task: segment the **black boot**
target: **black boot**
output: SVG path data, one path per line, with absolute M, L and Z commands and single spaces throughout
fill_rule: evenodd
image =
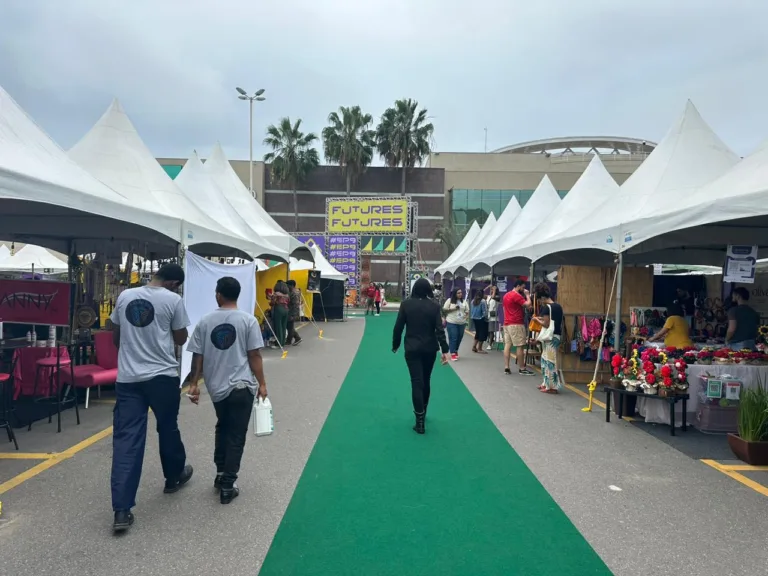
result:
M 416 420 L 415 424 L 413 428 L 417 434 L 425 434 L 425 412 L 417 413 L 419 412 L 414 412 Z
M 233 484 L 229 486 L 222 486 L 220 492 L 220 504 L 227 504 L 231 503 L 233 499 L 239 496 L 239 489 L 236 484 Z

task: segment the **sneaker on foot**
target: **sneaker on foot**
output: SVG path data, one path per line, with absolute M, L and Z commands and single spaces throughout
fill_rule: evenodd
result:
M 519 373 L 520 375 L 531 376 L 536 374 L 532 371 L 526 368 L 524 368 L 519 370 Z
M 186 464 L 178 479 L 174 480 L 166 480 L 163 492 L 167 494 L 171 494 L 176 492 L 190 480 L 193 474 L 193 466 Z
M 235 498 L 239 495 L 239 489 L 235 483 L 230 487 L 222 487 L 220 493 L 220 504 L 228 504 Z
M 451 354 L 451 360 L 453 361 L 457 361 L 458 359 L 458 354 Z
M 487 352 L 492 350 L 492 345 L 488 344 L 486 347 Z
M 292 344 L 292 346 L 297 346 L 301 343 L 303 339 L 301 338 L 297 338 Z
M 114 512 L 113 531 L 117 533 L 127 531 L 133 524 L 135 519 L 134 516 L 130 510 L 122 510 Z

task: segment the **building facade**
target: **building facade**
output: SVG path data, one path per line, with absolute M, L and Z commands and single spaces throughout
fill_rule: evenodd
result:
M 603 137 L 571 137 L 520 143 L 486 153 L 466 153 L 436 152 L 430 155 L 427 167 L 407 170 L 405 194 L 418 204 L 418 240 L 415 244 L 414 261 L 433 270 L 447 258 L 446 248 L 434 239 L 437 227 L 451 224 L 459 229 L 459 234 L 476 220 L 482 225 L 491 212 L 498 218 L 513 196 L 524 206 L 544 176 L 548 175 L 561 196 L 565 196 L 581 175 L 595 154 L 599 154 L 606 168 L 619 184 L 623 183 L 655 148 L 655 143 L 629 138 Z M 268 166 L 258 160 L 253 166 L 253 195 L 286 231 L 300 235 L 310 235 L 325 232 L 326 199 L 346 195 L 346 181 L 338 166 L 320 166 L 308 176 L 297 193 L 298 209 L 298 229 L 295 225 L 293 193 L 285 184 L 274 181 Z M 371 167 L 353 183 L 351 197 L 396 197 L 401 193 L 401 170 L 382 167 Z M 376 281 L 396 282 L 399 278 L 399 257 L 375 255 L 371 257 L 371 276 Z M 230 161 L 234 169 L 247 188 L 250 178 L 248 161 Z M 185 160 L 161 158 L 159 162 L 173 178 L 177 175 Z

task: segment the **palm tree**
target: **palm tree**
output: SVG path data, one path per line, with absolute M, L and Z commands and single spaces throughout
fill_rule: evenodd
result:
M 419 110 L 417 101 L 410 99 L 400 99 L 395 102 L 394 106 L 385 110 L 376 131 L 377 151 L 384 160 L 387 166 L 394 168 L 402 166 L 401 183 L 401 196 L 406 194 L 406 177 L 407 169 L 423 163 L 427 158 L 431 150 L 434 128 L 433 124 L 427 121 L 427 110 L 423 108 Z M 403 271 L 403 258 L 399 259 L 399 291 L 402 291 Z
M 341 106 L 338 112 L 332 112 L 328 118 L 329 126 L 323 129 L 322 136 L 325 157 L 328 161 L 339 164 L 346 179 L 346 194 L 350 197 L 352 183 L 359 175 L 363 173 L 372 160 L 376 143 L 375 138 L 376 134 L 374 130 L 370 129 L 373 119 L 370 114 L 364 114 L 359 106 L 347 107 Z
M 312 169 L 319 165 L 319 158 L 318 151 L 313 145 L 317 140 L 317 136 L 313 133 L 305 133 L 301 131 L 301 118 L 292 124 L 289 116 L 281 119 L 278 125 L 270 125 L 267 129 L 263 143 L 273 150 L 265 155 L 263 160 L 271 164 L 271 172 L 277 182 L 289 184 L 293 194 L 294 220 L 294 231 L 299 231 L 298 202 L 297 189 Z
M 447 248 L 443 253 L 449 255 L 454 252 L 466 234 L 470 226 L 461 226 L 452 219 L 448 225 L 441 224 L 436 227 L 433 234 L 433 239 Z
M 418 110 L 418 102 L 410 99 L 402 99 L 396 101 L 393 107 L 388 108 L 383 114 L 376 131 L 377 151 L 389 167 L 402 167 L 401 195 L 405 195 L 406 185 L 406 173 L 407 169 L 423 163 L 427 158 L 431 150 L 434 128 L 433 124 L 427 121 L 427 109 Z

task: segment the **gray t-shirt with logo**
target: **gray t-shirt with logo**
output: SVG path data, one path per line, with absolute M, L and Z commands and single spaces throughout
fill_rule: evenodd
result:
M 227 398 L 233 389 L 248 387 L 255 395 L 256 391 L 255 378 L 250 369 L 248 361 L 248 351 L 260 349 L 264 347 L 260 326 L 257 320 L 252 314 L 236 309 L 219 308 L 203 317 L 197 325 L 187 347 L 188 352 L 203 355 L 203 375 L 206 387 L 213 402 L 218 402 Z
M 187 328 L 190 324 L 181 296 L 162 287 L 144 286 L 126 290 L 120 294 L 110 319 L 112 323 L 120 327 L 120 343 L 118 357 L 118 382 L 123 383 L 143 382 L 158 376 L 178 376 L 178 362 L 175 356 L 172 331 Z

